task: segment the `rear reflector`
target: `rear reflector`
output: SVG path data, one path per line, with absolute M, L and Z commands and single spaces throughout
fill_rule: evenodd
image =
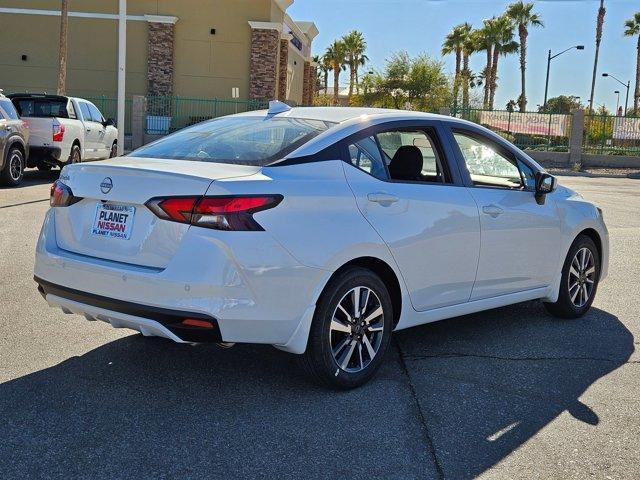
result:
M 203 328 L 210 329 L 214 328 L 213 324 L 211 322 L 202 320 L 194 319 L 184 319 L 181 323 L 183 324 L 181 325 Z
M 155 198 L 148 201 L 146 205 L 155 215 L 163 219 L 213 229 L 235 231 L 261 231 L 265 230 L 255 221 L 252 215 L 257 212 L 275 207 L 283 200 L 282 195 L 249 195 L 247 196 L 219 196 L 197 197 L 171 197 Z

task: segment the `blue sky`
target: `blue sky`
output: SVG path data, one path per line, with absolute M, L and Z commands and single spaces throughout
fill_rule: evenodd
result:
M 484 19 L 502 13 L 510 1 L 477 0 L 296 0 L 287 12 L 296 20 L 313 20 L 321 31 L 314 41 L 314 54 L 322 53 L 332 40 L 353 29 L 361 30 L 367 39 L 370 68 L 382 68 L 392 52 L 404 49 L 413 55 L 423 52 L 440 59 L 440 49 L 443 38 L 453 25 L 467 21 L 479 27 Z M 583 103 L 588 102 L 595 49 L 595 25 L 599 0 L 547 0 L 533 1 L 545 24 L 545 28 L 532 29 L 529 36 L 527 74 L 529 109 L 533 109 L 543 101 L 547 51 L 559 52 L 572 45 L 585 44 L 585 51 L 572 50 L 552 60 L 549 97 L 563 94 L 580 96 Z M 623 22 L 640 9 L 640 0 L 605 0 L 607 10 L 596 83 L 595 105 L 606 104 L 610 110 L 615 110 L 616 98 L 613 90 L 620 90 L 622 105 L 626 89 L 612 79 L 599 76 L 603 72 L 609 72 L 624 81 L 631 80 L 629 105 L 632 106 L 635 76 L 636 40 L 623 36 Z M 499 70 L 499 85 L 496 102 L 497 108 L 503 108 L 508 100 L 517 98 L 520 90 L 518 55 L 501 59 Z M 484 68 L 485 56 L 482 52 L 472 56 L 471 68 L 476 72 Z M 446 71 L 454 71 L 454 58 L 444 58 Z M 341 83 L 348 82 L 348 76 L 343 74 Z

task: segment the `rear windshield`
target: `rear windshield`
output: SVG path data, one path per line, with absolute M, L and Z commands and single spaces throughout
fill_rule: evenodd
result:
M 137 157 L 186 160 L 259 166 L 267 165 L 281 159 L 285 156 L 332 126 L 332 123 L 314 120 L 290 118 L 238 117 L 225 117 L 209 121 L 184 129 L 130 153 L 129 157 Z
M 53 117 L 68 118 L 67 105 L 67 100 L 63 100 L 40 98 L 14 98 L 13 102 L 17 109 L 21 117 Z

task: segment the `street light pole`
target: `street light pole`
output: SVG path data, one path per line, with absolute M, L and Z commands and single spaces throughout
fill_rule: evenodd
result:
M 625 106 L 624 110 L 624 114 L 626 117 L 627 111 L 629 94 L 630 86 L 630 79 L 625 85 L 625 83 L 613 75 L 612 75 L 608 73 L 603 73 L 602 76 L 605 77 L 610 77 L 617 81 L 619 83 L 626 88 Z
M 584 45 L 575 45 L 564 50 L 552 56 L 551 50 L 548 51 L 547 67 L 546 74 L 545 90 L 543 106 L 544 111 L 546 111 L 547 104 L 548 90 L 549 82 L 550 68 L 551 60 L 574 48 L 578 50 L 584 50 Z
M 618 90 L 614 91 L 614 94 L 617 94 L 617 99 L 615 113 L 616 117 L 618 114 L 619 104 L 620 96 L 620 92 L 621 91 Z
M 118 130 L 117 145 L 117 152 L 120 157 L 124 152 L 125 116 L 125 94 L 126 72 L 126 40 L 127 4 L 126 0 L 119 0 L 119 14 L 118 37 L 118 76 L 117 109 L 117 126 Z

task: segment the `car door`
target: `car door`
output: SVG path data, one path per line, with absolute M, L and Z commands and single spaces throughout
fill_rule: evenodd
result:
M 461 185 L 459 172 L 451 172 L 438 135 L 438 122 L 388 127 L 373 128 L 344 141 L 345 174 L 361 212 L 389 247 L 406 284 L 413 307 L 420 311 L 467 302 L 472 290 L 478 261 L 480 233 L 477 207 L 468 190 Z M 413 173 L 406 166 L 417 158 L 420 164 Z
M 96 159 L 98 156 L 97 152 L 99 135 L 99 129 L 92 117 L 89 103 L 84 101 L 78 101 L 82 116 L 85 132 L 84 155 L 84 159 Z
M 104 159 L 109 157 L 111 145 L 107 145 L 106 138 L 106 128 L 104 124 L 105 120 L 102 114 L 96 106 L 89 102 L 87 102 L 95 130 L 95 140 L 96 158 Z
M 560 232 L 561 224 L 553 199 L 539 203 L 535 197 L 535 171 L 517 151 L 477 130 L 454 127 L 451 131 L 451 136 L 468 189 L 478 206 L 481 229 L 481 248 L 477 275 L 471 298 L 475 300 L 534 289 L 548 286 L 553 280 L 559 258 Z

